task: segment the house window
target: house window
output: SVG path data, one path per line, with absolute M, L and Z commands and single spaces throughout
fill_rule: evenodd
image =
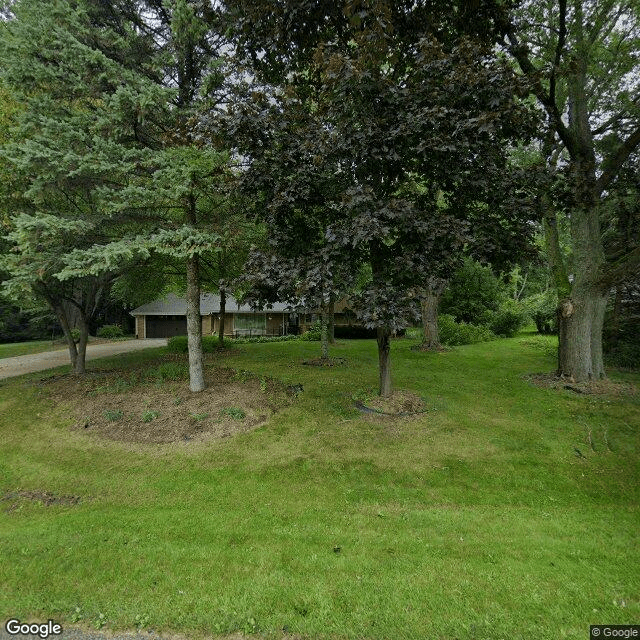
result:
M 266 333 L 266 314 L 234 314 L 234 330 L 239 333 L 263 334 Z

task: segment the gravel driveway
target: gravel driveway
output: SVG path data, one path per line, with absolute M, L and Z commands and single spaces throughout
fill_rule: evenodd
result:
M 63 348 L 57 350 L 0 359 L 0 379 L 18 376 L 27 373 L 35 372 L 70 364 L 68 348 Z M 167 339 L 161 338 L 159 339 L 137 339 L 92 345 L 87 346 L 86 361 L 152 347 L 166 346 Z

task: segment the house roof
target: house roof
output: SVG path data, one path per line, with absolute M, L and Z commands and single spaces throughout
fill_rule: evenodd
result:
M 145 315 L 186 315 L 186 300 L 170 292 L 164 297 L 138 307 L 129 313 L 134 316 Z M 220 312 L 220 296 L 215 294 L 207 293 L 202 293 L 200 301 L 200 315 L 207 315 Z M 227 295 L 225 309 L 227 313 L 252 313 L 257 311 L 247 304 L 240 304 L 232 295 Z M 284 312 L 289 311 L 290 307 L 282 303 L 274 303 L 262 311 Z

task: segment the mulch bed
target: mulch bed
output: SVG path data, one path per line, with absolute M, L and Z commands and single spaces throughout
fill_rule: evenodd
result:
M 529 374 L 523 377 L 532 384 L 541 388 L 548 388 L 558 390 L 566 390 L 577 394 L 607 396 L 619 397 L 624 396 L 635 395 L 638 391 L 637 387 L 628 383 L 615 382 L 609 379 L 599 380 L 594 380 L 585 382 L 577 383 L 572 379 L 557 375 L 556 372 L 545 374 L 541 373 L 535 374 Z
M 89 436 L 130 443 L 167 444 L 223 438 L 250 431 L 266 423 L 272 414 L 281 408 L 290 404 L 299 391 L 272 379 L 259 378 L 251 373 L 227 368 L 207 367 L 205 376 L 207 388 L 199 393 L 190 393 L 187 381 L 140 381 L 132 371 L 120 372 L 93 372 L 82 378 L 62 376 L 40 382 L 52 399 L 69 407 L 69 413 L 74 421 L 72 429 L 85 433 Z

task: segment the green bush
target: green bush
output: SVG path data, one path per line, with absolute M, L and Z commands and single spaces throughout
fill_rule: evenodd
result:
M 80 329 L 76 328 L 72 328 L 74 329 L 71 329 L 71 336 L 74 342 L 77 343 L 80 341 L 81 335 Z
M 640 369 L 640 345 L 628 342 L 619 342 L 616 346 L 609 348 L 605 355 L 605 359 L 608 365 L 622 368 L 635 369 Z
M 124 332 L 122 328 L 118 325 L 105 325 L 97 329 L 96 336 L 98 337 L 111 339 L 112 338 L 117 338 L 124 337 Z
M 302 337 L 295 335 L 284 335 L 282 336 L 257 336 L 237 338 L 232 339 L 229 341 L 233 344 L 259 343 L 276 342 L 283 342 L 287 341 L 298 340 Z
M 310 341 L 321 341 L 321 324 L 318 319 L 307 331 L 302 334 L 301 340 Z
M 256 343 L 279 342 L 297 340 L 302 337 L 293 335 L 286 335 L 282 336 L 258 336 L 234 338 L 226 338 L 222 346 L 217 336 L 202 336 L 203 353 L 211 353 L 221 348 L 227 347 L 240 344 Z M 187 336 L 176 336 L 168 339 L 167 350 L 170 353 L 188 353 L 188 340 Z
M 443 294 L 439 306 L 440 312 L 452 315 L 459 322 L 482 324 L 484 314 L 488 311 L 497 312 L 501 302 L 504 297 L 504 293 L 500 282 L 488 267 L 483 266 L 472 260 L 468 259 L 461 268 L 455 272 Z
M 519 329 L 527 322 L 528 314 L 523 305 L 513 300 L 506 300 L 500 307 L 497 312 L 487 312 L 487 321 L 481 324 L 486 324 L 495 335 L 509 338 L 515 336 Z
M 552 334 L 557 333 L 557 318 L 556 311 L 558 304 L 557 294 L 553 290 L 549 289 L 547 291 L 529 296 L 523 302 L 526 310 L 535 323 L 539 333 L 544 334 Z
M 487 326 L 473 324 L 462 322 L 458 323 L 452 315 L 448 314 L 439 314 L 439 331 L 440 343 L 453 346 L 458 345 L 473 344 L 492 340 L 496 337 Z

